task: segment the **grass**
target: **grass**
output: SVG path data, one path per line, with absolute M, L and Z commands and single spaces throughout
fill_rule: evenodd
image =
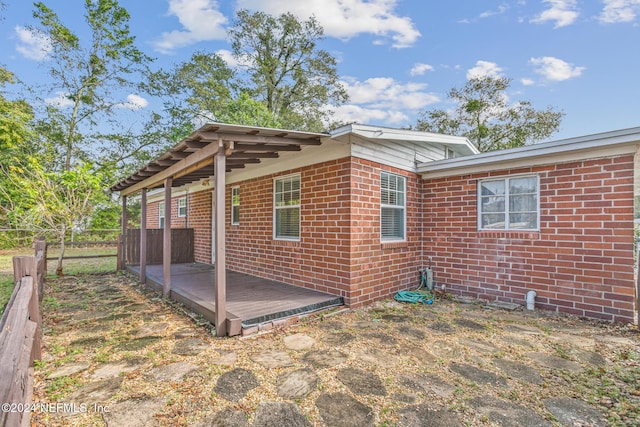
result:
M 4 311 L 4 308 L 12 293 L 14 285 L 13 280 L 13 256 L 24 256 L 33 255 L 33 249 L 29 248 L 21 248 L 17 249 L 8 249 L 0 250 L 0 313 Z M 72 259 L 63 261 L 64 275 L 94 274 L 98 273 L 113 272 L 116 268 L 116 257 L 110 257 L 108 258 Z M 112 247 L 84 248 L 71 247 L 66 249 L 65 256 L 84 256 L 114 254 L 116 249 Z M 55 275 L 57 260 L 51 260 L 47 262 L 47 276 Z M 56 257 L 59 253 L 59 248 L 53 247 L 48 250 L 47 257 Z

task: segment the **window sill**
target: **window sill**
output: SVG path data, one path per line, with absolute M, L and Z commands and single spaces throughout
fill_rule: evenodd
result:
M 392 241 L 388 242 L 381 242 L 381 249 L 385 250 L 386 249 L 390 249 L 403 248 L 408 247 L 408 242 L 406 241 Z
M 480 238 L 503 238 L 524 240 L 529 239 L 540 239 L 540 231 L 530 230 L 479 230 L 478 232 Z

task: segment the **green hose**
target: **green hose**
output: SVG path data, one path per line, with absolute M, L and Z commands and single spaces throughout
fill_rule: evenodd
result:
M 400 291 L 395 294 L 394 297 L 395 300 L 400 302 L 417 303 L 433 304 L 434 300 L 434 295 L 428 292 L 420 291 Z

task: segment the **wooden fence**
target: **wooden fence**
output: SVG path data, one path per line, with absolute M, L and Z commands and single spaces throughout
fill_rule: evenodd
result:
M 34 244 L 36 256 L 22 256 L 13 258 L 15 288 L 0 321 L 0 403 L 5 404 L 0 412 L 0 426 L 29 425 L 30 412 L 21 410 L 24 406 L 32 401 L 33 391 L 33 362 L 41 358 L 42 321 L 39 307 L 44 292 L 46 269 L 46 243 L 41 239 Z
M 191 228 L 177 228 L 171 230 L 171 263 L 189 263 L 194 262 L 194 230 Z M 147 265 L 162 264 L 163 260 L 163 229 L 147 229 L 147 254 L 146 261 Z M 140 265 L 140 229 L 128 229 L 125 241 L 125 262 L 129 265 Z

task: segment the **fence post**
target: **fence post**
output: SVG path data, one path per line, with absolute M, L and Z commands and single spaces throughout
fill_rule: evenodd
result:
M 40 237 L 35 240 L 33 244 L 35 253 L 36 260 L 37 276 L 37 281 L 38 297 L 41 302 L 45 291 L 44 287 L 45 283 L 45 279 L 47 271 L 47 244 L 44 238 Z
M 38 273 L 37 265 L 35 256 L 13 256 L 14 278 L 14 283 L 20 283 L 25 276 L 31 277 L 31 285 L 33 288 L 32 296 L 28 306 L 30 320 L 36 323 L 36 329 L 33 346 L 31 354 L 31 361 L 41 358 L 41 348 L 42 322 L 40 310 L 40 297 L 38 291 L 37 277 Z

